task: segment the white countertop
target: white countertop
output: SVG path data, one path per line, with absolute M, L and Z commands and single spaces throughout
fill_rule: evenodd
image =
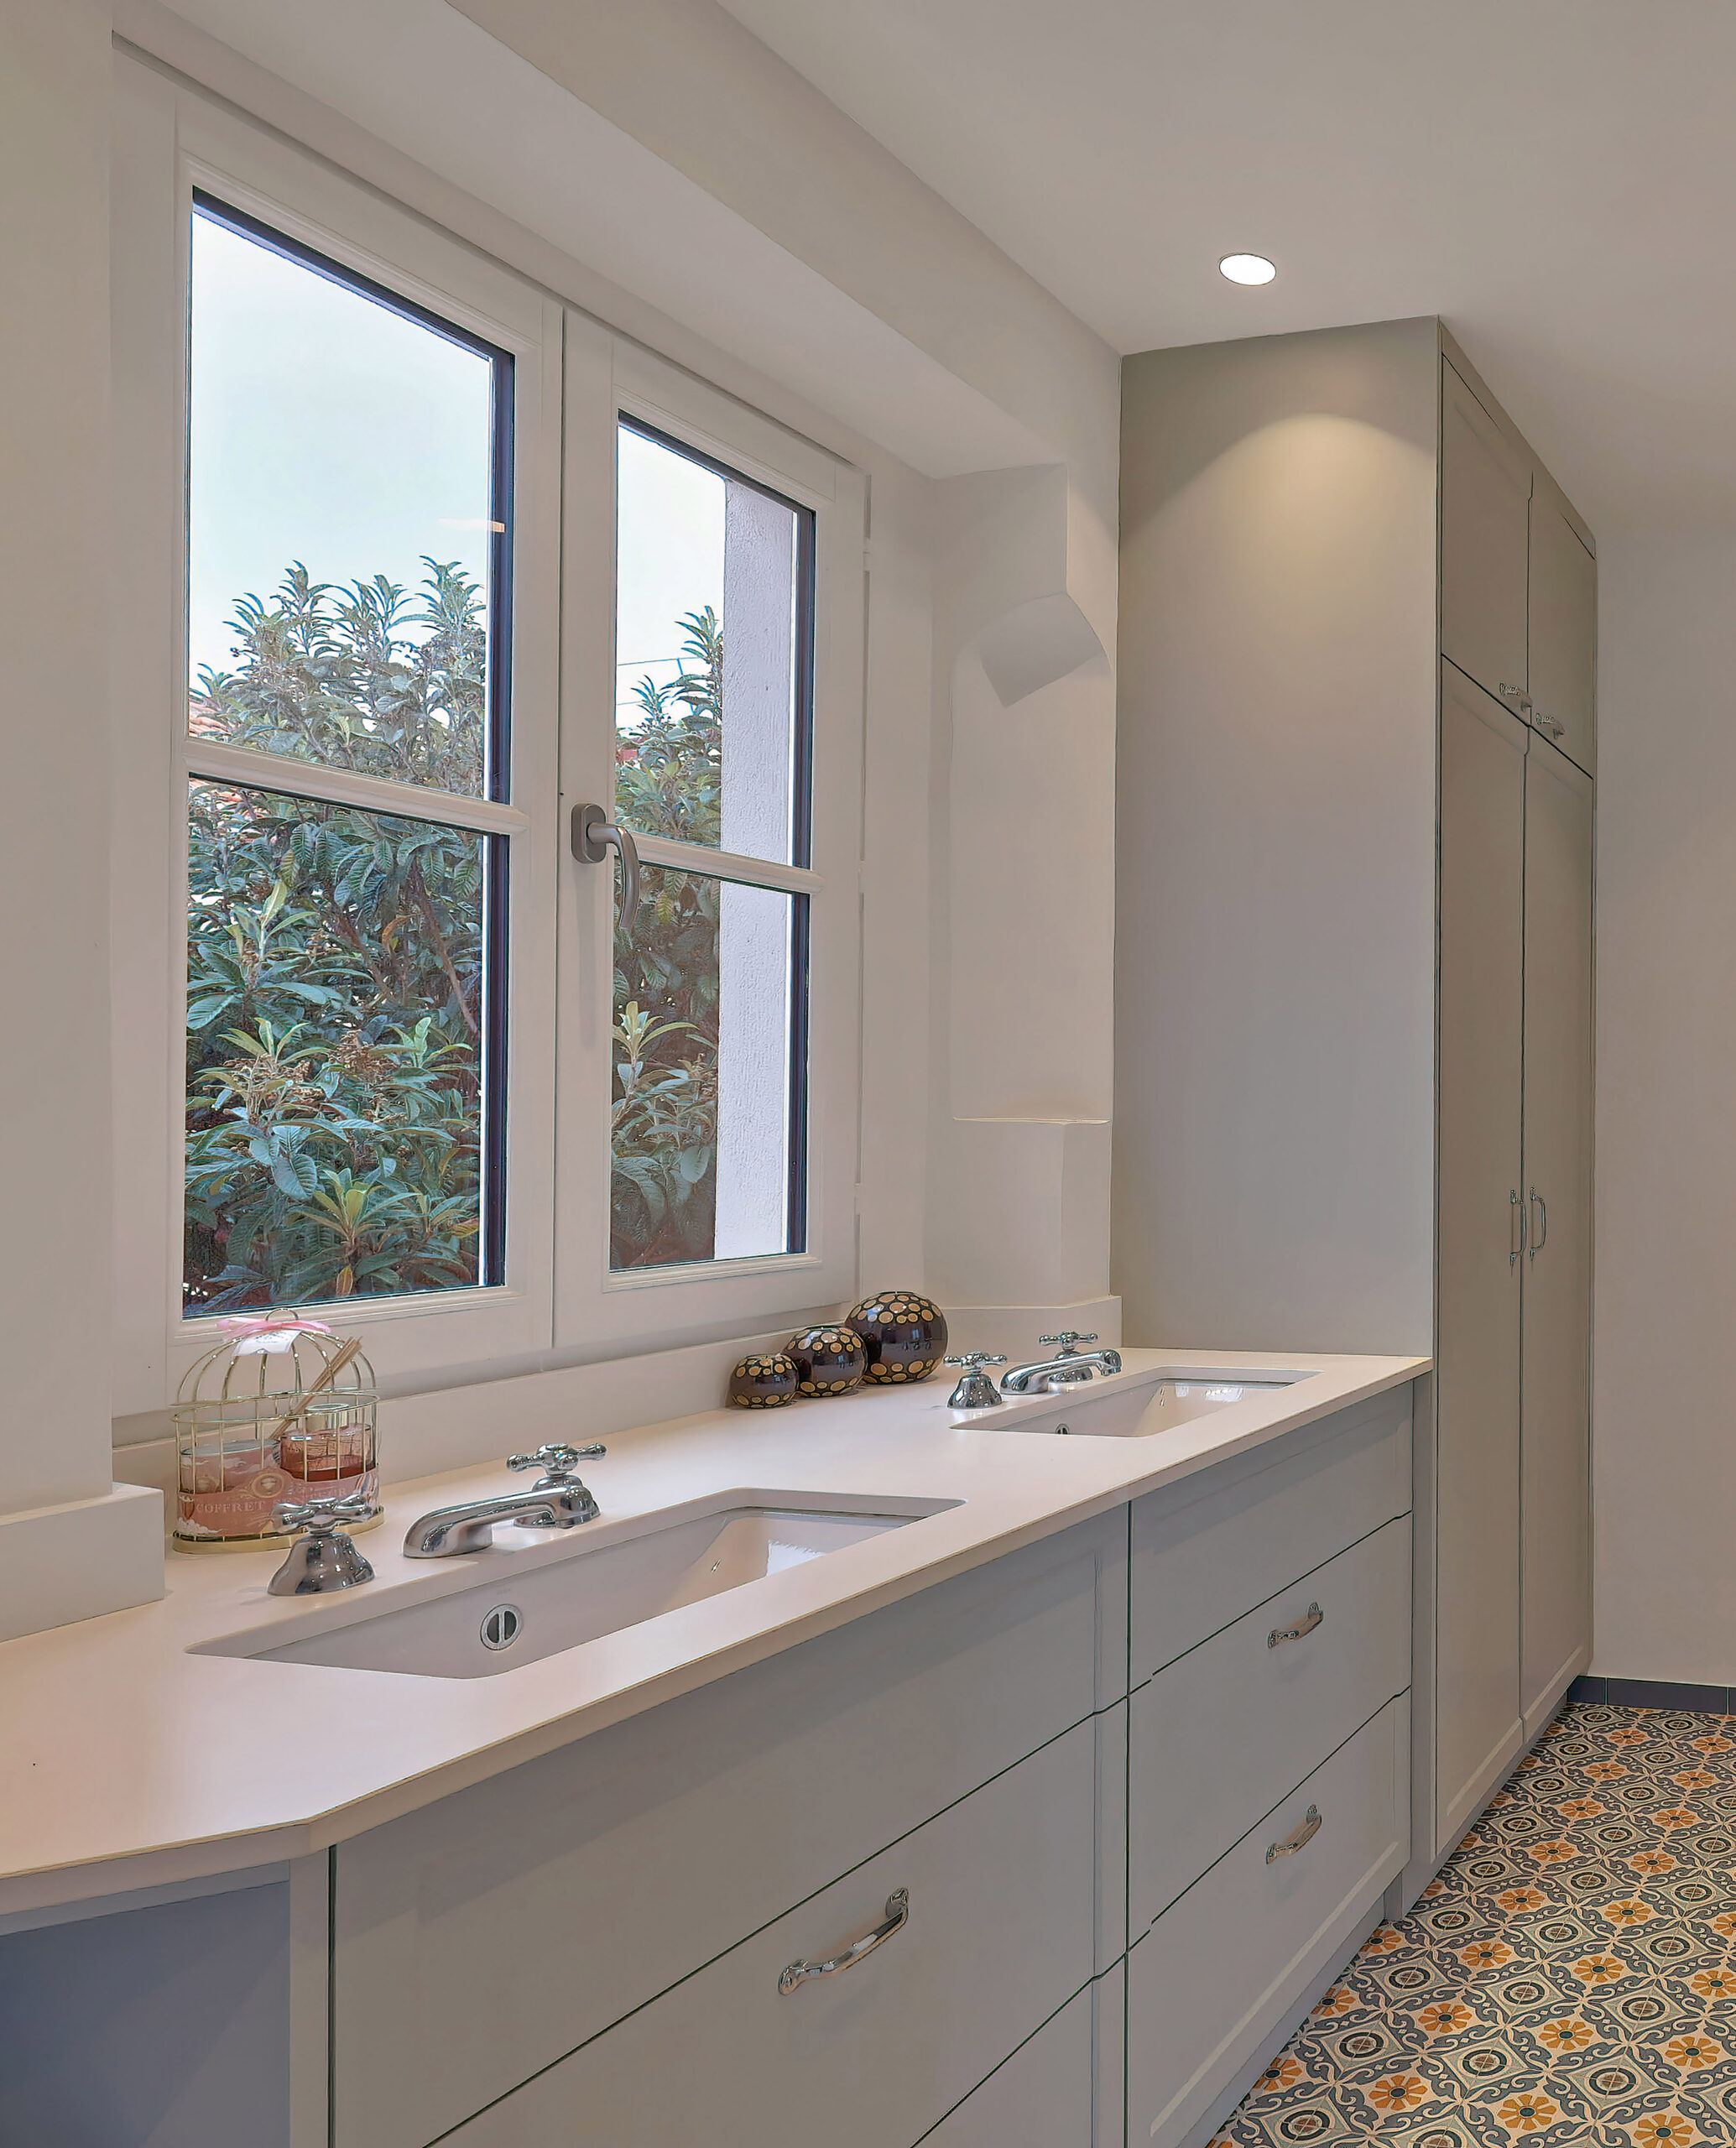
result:
M 946 1379 L 760 1413 L 721 1409 L 609 1437 L 607 1457 L 583 1466 L 607 1521 L 644 1514 L 720 1490 L 928 1499 L 960 1502 L 920 1521 L 492 1677 L 442 1678 L 187 1653 L 213 1637 L 307 1619 L 310 1601 L 268 1597 L 274 1553 L 169 1558 L 164 1601 L 0 1645 L 0 1916 L 268 1864 L 326 1846 L 1423 1373 L 1426 1358 L 1129 1349 L 1121 1376 L 1073 1390 L 1071 1400 L 1137 1383 L 1167 1366 L 1311 1375 L 1148 1437 L 1032 1437 L 953 1416 Z M 524 1487 L 500 1466 L 388 1485 L 384 1525 L 359 1540 L 378 1579 L 341 1603 L 371 1613 L 511 1570 L 519 1547 L 434 1563 L 405 1561 L 399 1547 L 409 1522 L 432 1506 Z M 997 1410 L 996 1425 L 1056 1415 L 1059 1399 L 1042 1395 Z M 516 1443 L 503 1420 L 502 1455 Z

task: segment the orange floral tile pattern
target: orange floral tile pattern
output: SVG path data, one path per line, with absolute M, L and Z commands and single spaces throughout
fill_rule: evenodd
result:
M 1736 2145 L 1736 1720 L 1598 1705 L 1564 1709 L 1400 1922 L 1376 1926 L 1210 2148 L 1344 2148 L 1369 2143 L 1415 2148 L 1695 2148 L 1698 2143 Z

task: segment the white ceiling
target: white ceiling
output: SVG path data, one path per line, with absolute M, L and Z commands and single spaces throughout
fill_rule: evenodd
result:
M 1596 529 L 1736 528 L 1736 7 L 1720 0 L 723 0 L 732 13 L 1122 352 L 1427 312 L 1441 314 Z M 1280 273 L 1263 289 L 1230 286 L 1215 264 L 1233 249 L 1268 253 Z

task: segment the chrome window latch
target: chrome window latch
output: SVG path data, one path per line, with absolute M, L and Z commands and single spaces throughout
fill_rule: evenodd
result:
M 641 897 L 640 868 L 636 842 L 631 832 L 608 820 L 604 808 L 597 804 L 579 804 L 572 809 L 570 841 L 574 858 L 582 863 L 604 863 L 611 847 L 619 854 L 622 868 L 622 889 L 618 913 L 618 924 L 624 929 L 631 928 L 639 907 Z

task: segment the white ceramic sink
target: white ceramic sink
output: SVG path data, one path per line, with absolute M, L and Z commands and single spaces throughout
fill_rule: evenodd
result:
M 879 1535 L 957 1504 L 950 1501 L 888 1500 L 852 1506 L 821 1504 L 808 1494 L 727 1492 L 668 1514 L 611 1525 L 607 1517 L 553 1540 L 545 1531 L 501 1530 L 493 1551 L 451 1561 L 456 1572 L 487 1572 L 472 1583 L 404 1602 L 404 1586 L 374 1607 L 371 1590 L 328 1599 L 308 1616 L 321 1622 L 310 1633 L 297 1620 L 295 1638 L 281 1640 L 282 1625 L 206 1644 L 200 1652 L 440 1677 L 472 1678 L 503 1672 Z
M 1263 1369 L 1254 1371 L 1207 1369 L 1165 1372 L 1136 1385 L 1103 1387 L 1082 1383 L 1070 1395 L 1049 1397 L 1050 1407 L 1043 1415 L 998 1424 L 989 1411 L 968 1421 L 988 1428 L 1039 1434 L 1121 1437 L 1148 1437 L 1263 1395 L 1278 1392 L 1311 1376 L 1306 1374 Z

